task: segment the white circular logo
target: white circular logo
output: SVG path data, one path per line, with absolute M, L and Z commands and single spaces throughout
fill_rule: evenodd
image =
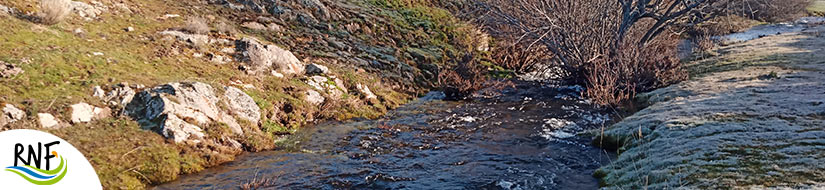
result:
M 3 183 L 4 188 L 15 189 L 103 189 L 94 169 L 84 156 L 74 147 L 64 140 L 51 134 L 39 131 L 22 129 L 0 132 L 0 171 L 0 179 Z

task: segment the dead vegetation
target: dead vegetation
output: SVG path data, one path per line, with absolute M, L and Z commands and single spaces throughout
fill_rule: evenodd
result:
M 486 11 L 491 17 L 482 21 L 496 31 L 494 37 L 513 40 L 498 50 L 494 55 L 507 55 L 499 58 L 500 64 L 512 69 L 530 69 L 532 65 L 552 63 L 561 66 L 568 74 L 567 79 L 589 87 L 585 95 L 602 105 L 618 105 L 625 102 L 634 96 L 637 91 L 644 91 L 671 84 L 684 78 L 675 51 L 678 39 L 672 35 L 671 26 L 693 24 L 701 22 L 713 17 L 716 13 L 711 7 L 720 5 L 721 1 L 689 1 L 675 0 L 661 1 L 639 0 L 621 1 L 617 3 L 613 1 L 579 0 L 557 0 L 549 1 L 527 0 L 512 1 L 496 0 L 489 0 L 478 3 L 478 9 Z M 520 47 L 521 52 L 517 49 L 509 47 Z
M 461 100 L 465 99 L 470 95 L 475 92 L 482 89 L 487 86 L 487 72 L 478 64 L 478 60 L 472 55 L 466 55 L 454 68 L 441 71 L 438 77 L 439 79 L 440 88 L 450 100 Z
M 185 22 L 182 28 L 184 30 L 191 33 L 196 34 L 208 34 L 210 30 L 209 26 L 207 23 L 206 19 L 202 17 L 189 17 Z
M 40 23 L 48 25 L 52 25 L 57 24 L 63 21 L 71 12 L 71 7 L 70 0 L 40 0 L 40 11 L 37 15 L 37 19 Z

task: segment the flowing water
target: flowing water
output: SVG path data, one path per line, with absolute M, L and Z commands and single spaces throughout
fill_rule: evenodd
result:
M 155 189 L 238 189 L 240 185 L 255 179 L 271 179 L 264 187 L 271 189 L 597 189 L 599 183 L 592 175 L 597 168 L 608 163 L 615 155 L 591 145 L 591 137 L 583 135 L 585 130 L 598 130 L 610 120 L 606 113 L 595 108 L 579 97 L 581 87 L 549 86 L 521 83 L 515 89 L 505 90 L 499 95 L 467 102 L 442 101 L 443 94 L 431 93 L 390 113 L 382 119 L 341 122 L 329 122 L 306 128 L 289 137 L 281 150 L 248 154 L 238 157 L 236 161 L 206 170 L 157 187 Z

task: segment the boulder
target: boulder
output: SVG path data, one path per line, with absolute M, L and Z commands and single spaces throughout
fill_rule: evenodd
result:
M 220 99 L 216 94 L 214 89 L 208 84 L 197 82 L 185 82 L 183 83 L 172 83 L 158 86 L 154 88 L 138 93 L 134 98 L 126 107 L 124 113 L 129 116 L 138 121 L 144 129 L 154 130 L 159 132 L 167 138 L 173 139 L 177 143 L 190 142 L 199 144 L 204 136 L 203 127 L 208 127 L 217 126 L 212 124 L 216 122 L 226 124 L 234 134 L 238 135 L 243 134 L 243 130 L 234 118 L 219 108 Z M 258 107 L 253 102 L 252 106 Z
M 71 110 L 71 122 L 74 124 L 89 122 L 95 117 L 95 115 L 94 111 L 96 108 L 86 103 L 80 102 L 82 103 L 75 104 L 70 106 Z
M 0 115 L 0 127 L 3 127 L 7 125 L 23 119 L 26 117 L 25 112 L 17 108 L 10 104 L 5 104 L 0 111 L 2 111 L 2 115 Z
M 312 63 L 314 64 L 309 64 L 307 65 L 305 70 L 306 74 L 311 75 L 321 75 L 326 74 L 330 71 L 329 70 L 326 66 Z
M 52 114 L 44 113 L 38 113 L 38 120 L 41 127 L 46 128 L 56 128 L 60 127 L 60 123 Z
M 241 119 L 243 119 L 255 124 L 259 123 L 261 115 L 260 109 L 255 102 L 254 99 L 239 89 L 232 87 L 225 87 L 224 99 L 228 105 L 229 112 Z
M 307 102 L 317 106 L 317 105 L 321 105 L 325 100 L 325 98 L 318 92 L 313 90 L 309 90 L 304 93 L 306 93 L 304 99 Z
M 19 67 L 15 65 L 10 63 L 6 63 L 2 61 L 0 61 L 0 78 L 10 78 L 23 73 L 25 72 Z
M 251 38 L 245 38 L 238 42 L 237 48 L 239 53 L 238 57 L 245 63 L 244 68 L 248 74 L 269 74 L 273 70 L 286 75 L 294 75 L 303 74 L 305 68 L 303 63 L 293 54 L 291 52 L 274 45 L 267 45 L 261 44 L 258 40 Z

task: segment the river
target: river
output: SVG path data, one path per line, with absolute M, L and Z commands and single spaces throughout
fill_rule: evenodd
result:
M 241 155 L 232 162 L 183 177 L 176 181 L 155 187 L 155 189 L 237 189 L 249 181 L 268 179 L 260 188 L 265 189 L 594 189 L 598 188 L 598 180 L 592 176 L 594 171 L 614 158 L 616 154 L 593 146 L 591 137 L 584 132 L 598 130 L 612 122 L 607 111 L 599 109 L 580 98 L 582 87 L 516 82 L 515 88 L 503 90 L 499 95 L 461 102 L 443 101 L 443 93 L 432 92 L 376 120 L 357 120 L 342 122 L 326 122 L 302 129 L 282 142 L 279 150 Z

